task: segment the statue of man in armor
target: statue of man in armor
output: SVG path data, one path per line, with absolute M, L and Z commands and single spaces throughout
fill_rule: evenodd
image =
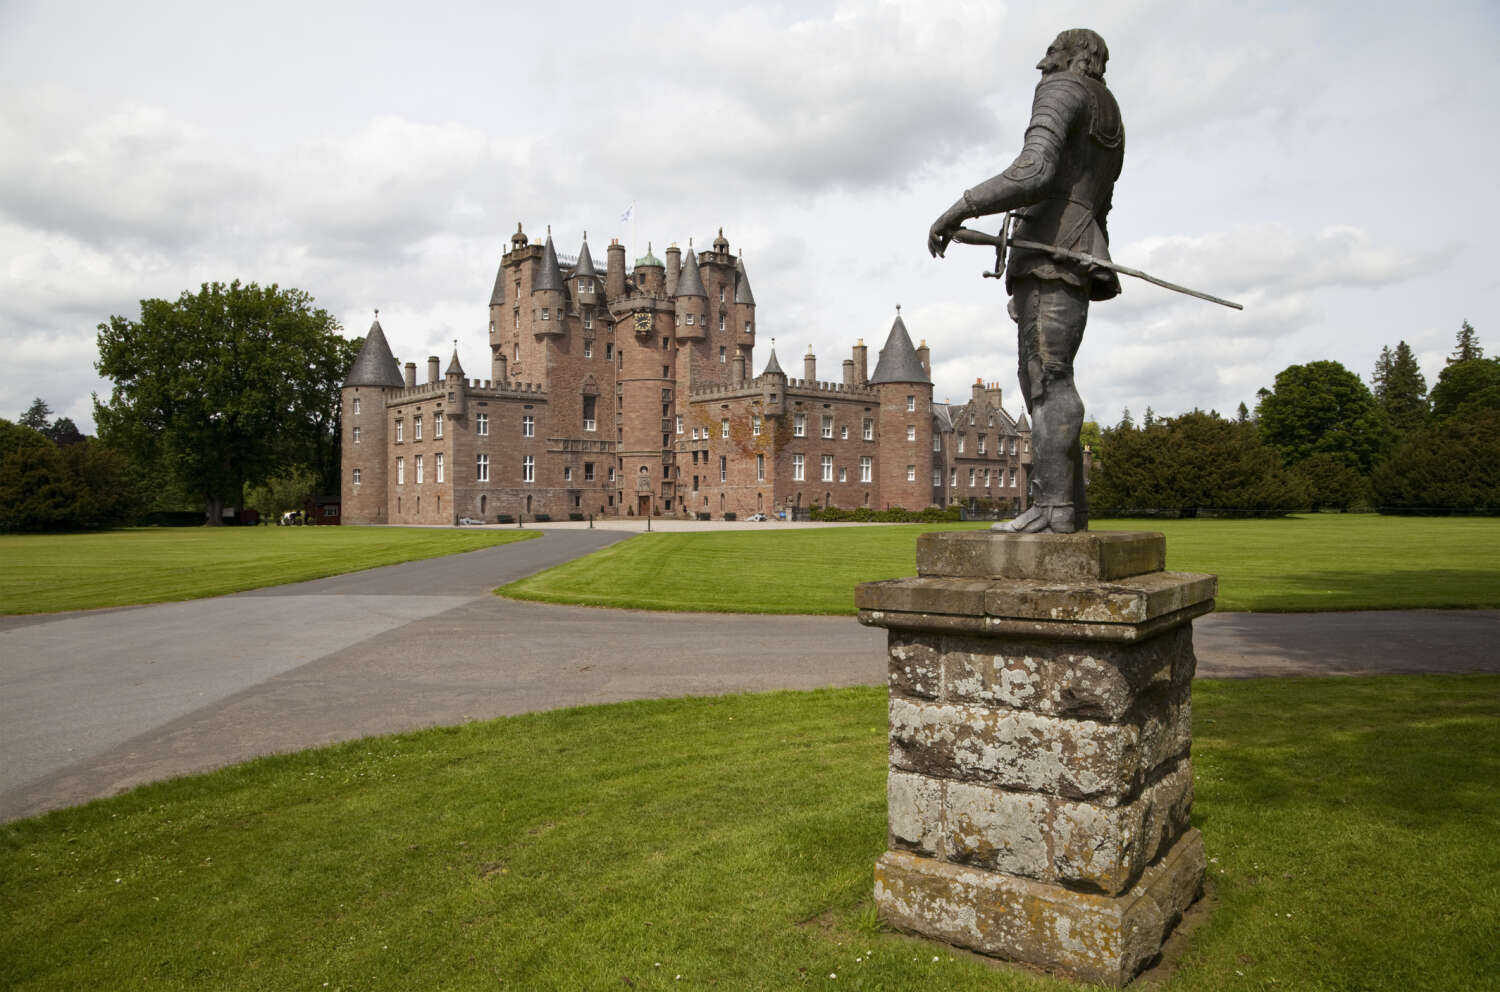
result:
M 1118 105 L 1102 79 L 1109 53 L 1103 39 L 1091 29 L 1074 29 L 1061 32 L 1036 67 L 1042 72 L 1020 154 L 1006 170 L 968 190 L 931 227 L 927 244 L 933 256 L 942 256 L 964 220 L 1009 211 L 1015 212 L 1014 240 L 1068 249 L 1109 261 L 1106 220 L 1123 159 L 1124 129 Z M 1020 385 L 1033 428 L 1033 465 L 1030 508 L 996 530 L 1029 533 L 1069 533 L 1088 528 L 1079 437 L 1084 409 L 1074 384 L 1073 361 L 1082 339 L 1090 301 L 1111 299 L 1121 291 L 1115 272 L 1033 248 L 1013 247 L 1006 271 L 1009 316 L 1017 323 Z

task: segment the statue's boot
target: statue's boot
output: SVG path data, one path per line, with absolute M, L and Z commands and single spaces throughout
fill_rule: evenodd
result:
M 1026 512 L 1010 521 L 992 526 L 993 530 L 1010 533 L 1074 533 L 1077 529 L 1073 504 L 1036 504 Z
M 994 524 L 991 529 L 998 532 L 1015 533 L 1034 533 L 1046 526 L 1047 521 L 1044 507 L 1034 504 L 1032 507 L 1009 521 Z

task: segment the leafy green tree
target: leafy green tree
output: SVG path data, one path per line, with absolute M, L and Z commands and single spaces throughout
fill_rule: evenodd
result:
M 1305 488 L 1282 468 L 1275 452 L 1261 444 L 1252 425 L 1229 422 L 1213 414 L 1195 411 L 1175 418 L 1154 417 L 1150 430 L 1119 427 L 1104 431 L 1103 444 L 1107 456 L 1095 462 L 1089 485 L 1090 510 L 1097 515 L 1154 515 L 1162 512 L 1193 516 L 1201 509 L 1241 515 L 1280 515 L 1306 506 Z
M 44 431 L 49 423 L 48 419 L 52 411 L 49 405 L 42 398 L 36 397 L 29 408 L 22 414 L 16 423 L 20 426 L 37 431 Z
M 125 461 L 120 455 L 86 439 L 60 448 L 34 429 L 0 420 L 0 531 L 36 531 L 108 526 L 124 521 L 135 507 L 125 478 Z
M 1442 371 L 1432 393 L 1432 415 L 1434 420 L 1442 421 L 1486 409 L 1500 409 L 1500 359 L 1477 358 L 1449 363 Z
M 1462 512 L 1500 513 L 1500 407 L 1473 408 L 1461 415 L 1435 420 L 1431 427 L 1406 439 L 1372 475 L 1371 482 L 1377 504 L 1382 511 L 1427 514 Z
M 1288 471 L 1304 486 L 1311 509 L 1315 511 L 1331 509 L 1344 511 L 1356 506 L 1368 506 L 1370 496 L 1368 481 L 1342 460 L 1328 453 L 1317 453 L 1298 463 Z
M 1382 349 L 1372 377 L 1373 395 L 1384 410 L 1393 428 L 1403 434 L 1421 428 L 1430 412 L 1426 381 L 1410 346 L 1402 339 L 1394 351 L 1387 346 Z
M 1447 360 L 1448 364 L 1474 360 L 1483 358 L 1483 349 L 1479 344 L 1475 330 L 1468 321 L 1464 320 L 1458 333 L 1454 352 Z
M 1242 400 L 1238 405 L 1236 413 L 1236 422 L 1242 424 L 1248 423 L 1251 419 L 1249 409 Z
M 1286 368 L 1277 374 L 1273 391 L 1263 392 L 1255 414 L 1261 440 L 1280 455 L 1284 465 L 1291 466 L 1316 454 L 1329 454 L 1365 476 L 1395 439 L 1386 414 L 1359 377 L 1335 361 L 1318 361 Z
M 97 370 L 114 383 L 108 402 L 95 401 L 95 416 L 101 438 L 173 485 L 197 495 L 207 505 L 209 523 L 219 523 L 225 505 L 243 506 L 244 489 L 291 467 L 309 466 L 337 483 L 339 384 L 356 351 L 340 334 L 338 322 L 301 290 L 235 282 L 204 284 L 197 293 L 184 292 L 177 300 L 143 299 L 138 322 L 117 315 L 99 326 Z

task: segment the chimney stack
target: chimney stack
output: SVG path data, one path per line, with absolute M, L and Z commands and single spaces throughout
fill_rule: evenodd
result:
M 809 344 L 809 349 L 807 353 L 804 357 L 804 378 L 807 382 L 811 383 L 816 381 L 816 359 Z
M 406 388 L 413 388 L 416 384 L 416 362 L 407 362 L 405 365 L 404 379 Z
M 733 359 L 733 384 L 736 386 L 741 386 L 745 383 L 746 377 L 746 357 L 743 350 L 737 350 Z
M 985 398 L 985 385 L 982 378 L 977 378 L 972 387 L 971 396 L 972 401 L 977 403 Z
M 917 357 L 922 369 L 926 372 L 930 379 L 931 373 L 929 358 L 930 350 L 925 339 L 922 339 L 920 344 L 916 350 Z
M 428 368 L 427 384 L 437 384 L 440 380 L 440 370 L 439 372 L 440 361 L 439 357 L 435 355 L 430 355 L 427 360 Z
M 667 297 L 675 296 L 681 273 L 681 249 L 674 243 L 667 248 L 665 255 L 666 281 L 665 288 Z
M 847 388 L 856 385 L 855 376 L 855 364 L 853 359 L 846 359 L 842 361 L 843 383 Z
M 863 386 L 868 385 L 867 347 L 861 337 L 854 346 L 852 359 L 854 366 L 858 385 Z

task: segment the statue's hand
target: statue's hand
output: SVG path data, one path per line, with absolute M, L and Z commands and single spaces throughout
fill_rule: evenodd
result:
M 943 257 L 948 246 L 958 225 L 956 222 L 949 222 L 947 213 L 936 221 L 930 229 L 927 244 L 929 251 L 933 257 Z

